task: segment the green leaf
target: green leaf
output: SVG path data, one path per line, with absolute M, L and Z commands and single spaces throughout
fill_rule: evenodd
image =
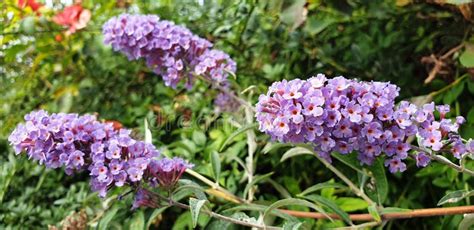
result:
M 219 182 L 220 175 L 221 169 L 221 162 L 220 158 L 219 153 L 216 152 L 218 151 L 211 151 L 211 161 L 214 177 L 214 178 L 218 184 Z
M 231 215 L 232 218 L 243 221 L 250 223 L 257 224 L 259 224 L 257 219 L 254 218 L 256 217 L 250 217 L 246 214 L 242 212 L 236 212 Z
M 29 46 L 24 44 L 16 44 L 18 45 L 13 45 L 7 49 L 4 49 L 4 57 L 6 62 L 13 62 L 15 61 L 18 54 L 25 51 Z
M 220 220 L 221 219 L 216 219 L 216 220 L 210 223 L 205 229 L 213 230 L 232 229 L 231 226 L 231 225 L 235 225 L 228 221 Z M 235 213 L 234 213 L 230 216 L 231 218 L 255 224 L 259 224 L 257 220 L 253 217 L 250 217 L 246 214 L 242 212 L 237 212 Z
M 458 230 L 466 230 L 473 229 L 470 227 L 474 226 L 474 214 L 465 214 L 463 219 L 460 223 L 458 227 Z
M 384 207 L 380 213 L 381 215 L 393 213 L 405 212 L 409 212 L 413 210 L 409 209 L 407 209 L 395 207 Z
M 200 146 L 204 146 L 206 143 L 207 139 L 205 134 L 204 133 L 204 132 L 198 130 L 194 130 L 192 136 L 192 138 L 194 142 L 195 143 Z
M 244 205 L 239 205 L 225 210 L 224 212 L 244 211 L 255 211 L 262 212 L 264 211 L 269 207 L 267 206 L 257 204 L 242 204 Z M 297 218 L 285 213 L 278 210 L 273 210 L 271 213 L 271 214 L 279 217 L 289 221 L 294 221 L 294 222 L 298 220 Z
M 474 190 L 468 191 L 463 190 L 460 190 L 456 191 L 449 193 L 440 199 L 437 205 L 440 206 L 447 203 L 455 203 L 465 198 L 470 196 L 474 196 Z
M 327 214 L 324 210 L 312 203 L 308 201 L 300 199 L 294 198 L 288 198 L 281 200 L 277 201 L 271 205 L 267 208 L 265 210 L 263 215 L 265 220 L 266 216 L 274 210 L 284 206 L 294 205 L 303 206 L 309 207 L 319 212 L 324 215 L 331 220 L 333 219 L 329 216 Z
M 308 33 L 313 36 L 317 35 L 318 34 L 324 30 L 329 26 L 336 22 L 336 20 L 335 19 L 326 17 L 322 19 L 314 17 L 310 17 L 306 23 L 304 27 L 304 31 Z
M 347 187 L 338 183 L 327 181 L 328 182 L 319 183 L 308 188 L 304 190 L 304 191 L 297 195 L 302 197 L 306 195 L 317 191 L 326 188 L 332 188 L 347 189 Z
M 193 226 L 194 229 L 197 225 L 197 223 L 199 216 L 200 211 L 203 206 L 206 202 L 206 200 L 199 200 L 194 198 L 190 198 L 189 202 L 190 210 Z
M 300 155 L 313 155 L 313 152 L 310 150 L 306 148 L 302 147 L 295 147 L 290 149 L 284 153 L 280 160 L 280 162 L 282 162 L 289 158 Z
M 108 226 L 108 225 L 113 218 L 116 214 L 119 208 L 118 207 L 114 207 L 111 209 L 106 211 L 106 213 L 101 219 L 99 222 L 98 227 L 99 230 L 105 230 L 109 229 Z
M 1 170 L 0 171 L 0 178 L 2 178 L 0 181 L 0 203 L 2 203 L 4 196 L 8 191 L 8 188 L 10 184 L 13 179 L 17 169 L 16 165 L 16 161 L 15 158 L 12 158 L 12 154 L 9 155 L 10 160 L 8 163 L 4 163 Z
M 332 154 L 332 156 L 348 166 L 357 171 L 363 172 L 362 171 L 362 165 L 361 167 L 360 162 L 357 158 L 357 154 L 343 154 L 335 153 L 337 154 Z
M 267 179 L 268 182 L 279 192 L 282 197 L 286 198 L 290 198 L 291 196 L 291 195 L 285 187 L 286 187 L 275 181 L 271 179 Z
M 307 199 L 324 206 L 339 216 L 348 224 L 352 224 L 352 222 L 349 216 L 349 214 L 342 210 L 337 204 L 330 200 L 326 198 L 316 195 L 311 195 L 304 197 Z
M 472 107 L 469 111 L 467 115 L 466 119 L 468 123 L 474 124 L 474 107 Z
M 306 1 L 304 0 L 295 0 L 292 5 L 283 11 L 280 15 L 280 19 L 291 27 L 291 30 L 293 30 L 300 26 L 306 19 L 306 14 L 307 10 L 305 8 Z
M 273 175 L 273 172 L 268 173 L 263 175 L 258 175 L 254 176 L 252 183 L 247 184 L 244 190 L 243 197 L 246 197 L 250 189 L 255 185 L 263 181 L 268 178 L 272 175 Z
M 469 92 L 472 94 L 474 94 L 474 80 L 468 80 L 467 83 Z
M 130 229 L 139 230 L 145 229 L 145 219 L 143 211 L 140 210 L 135 212 L 132 219 L 130 223 Z
M 149 125 L 147 119 L 144 119 L 144 123 L 145 135 L 145 142 L 148 143 L 152 143 L 152 134 L 149 128 Z
M 172 230 L 176 230 L 191 229 L 192 227 L 192 221 L 190 212 L 185 212 L 178 216 L 178 217 L 174 223 L 173 224 Z
M 173 199 L 175 200 L 179 200 L 183 198 L 192 194 L 194 194 L 198 199 L 203 200 L 207 200 L 207 198 L 204 192 L 204 188 L 200 186 L 200 185 L 193 181 L 185 179 L 180 179 L 179 182 L 181 186 L 180 186 L 174 191 L 173 195 Z
M 446 104 L 451 104 L 457 99 L 464 89 L 465 81 L 462 81 L 456 85 L 449 90 L 444 96 L 443 98 L 443 102 Z
M 372 173 L 375 179 L 377 195 L 377 200 L 378 198 L 379 203 L 383 203 L 386 199 L 388 195 L 388 182 L 386 176 L 385 169 L 383 164 L 383 160 L 381 158 L 377 158 L 377 160 L 370 166 L 368 168 Z
M 293 144 L 283 143 L 276 143 L 268 142 L 264 147 L 262 150 L 262 153 L 265 154 L 266 154 L 273 151 L 280 149 L 280 148 L 289 147 L 293 146 Z
M 27 16 L 29 17 L 26 17 L 21 21 L 20 28 L 24 33 L 29 34 L 33 34 L 35 31 L 36 30 L 35 25 L 35 17 L 31 16 Z
M 459 59 L 461 64 L 465 67 L 470 68 L 474 67 L 474 48 L 468 47 L 467 47 L 464 52 L 460 55 Z
M 283 226 L 283 230 L 299 230 L 301 226 L 304 223 L 300 222 L 294 222 L 288 221 L 290 222 L 285 222 Z
M 376 204 L 374 204 L 370 206 L 369 205 L 368 210 L 369 214 L 378 222 L 382 221 L 381 220 L 381 217 L 378 211 L 377 212 Z
M 355 211 L 364 210 L 368 208 L 368 203 L 362 199 L 358 198 L 346 197 L 339 197 L 341 198 L 337 198 L 335 202 L 341 209 L 347 212 L 351 212 Z
M 150 230 L 150 226 L 154 223 L 156 218 L 168 208 L 169 207 L 161 207 L 163 208 L 156 209 L 154 210 L 148 219 L 146 226 L 148 230 L 149 228 Z
M 222 145 L 219 149 L 219 152 L 223 152 L 222 151 L 230 142 L 231 141 L 237 136 L 242 133 L 250 129 L 252 129 L 258 126 L 258 124 L 251 124 L 244 126 L 239 129 L 233 133 L 224 141 Z

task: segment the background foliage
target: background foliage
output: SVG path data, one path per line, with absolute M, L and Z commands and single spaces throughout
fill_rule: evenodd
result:
M 179 155 L 196 164 L 196 171 L 215 180 L 235 194 L 242 196 L 247 186 L 246 175 L 238 160 L 245 162 L 250 143 L 244 134 L 240 134 L 221 150 L 222 143 L 241 125 L 245 125 L 244 113 L 240 111 L 233 115 L 216 113 L 211 100 L 217 94 L 201 81 L 190 91 L 170 89 L 141 62 L 131 62 L 102 43 L 101 26 L 108 18 L 124 12 L 158 14 L 161 18 L 185 25 L 195 33 L 214 42 L 216 47 L 225 51 L 239 64 L 235 83 L 238 92 L 254 86 L 243 95 L 253 102 L 274 80 L 304 78 L 320 72 L 333 76 L 340 75 L 368 80 L 390 81 L 400 86 L 403 99 L 431 100 L 452 105 L 454 111 L 450 116 L 461 115 L 468 117 L 461 134 L 466 138 L 474 138 L 474 47 L 472 5 L 446 4 L 441 1 L 371 1 L 357 0 L 337 1 L 299 0 L 255 1 L 249 0 L 231 1 L 207 0 L 202 2 L 189 0 L 170 1 L 82 0 L 82 6 L 92 11 L 92 18 L 86 28 L 66 37 L 63 28 L 53 23 L 50 18 L 64 6 L 62 2 L 46 5 L 39 15 L 28 8 L 20 9 L 15 1 L 7 0 L 1 3 L 0 50 L 0 228 L 20 228 L 24 226 L 43 228 L 49 225 L 59 225 L 67 216 L 77 218 L 82 211 L 91 227 L 133 228 L 142 225 L 165 229 L 179 229 L 192 227 L 191 214 L 175 208 L 166 209 L 129 211 L 131 200 L 114 201 L 115 196 L 103 201 L 89 191 L 86 175 L 70 177 L 59 171 L 46 170 L 22 157 L 15 157 L 5 138 L 26 113 L 40 108 L 55 112 L 97 113 L 101 119 L 115 121 L 135 130 L 138 137 L 143 136 L 143 120 L 151 122 L 154 142 L 167 155 Z M 310 186 L 327 181 L 338 181 L 316 158 L 302 156 L 280 163 L 281 156 L 290 147 L 283 145 L 269 147 L 268 137 L 257 133 L 253 190 L 257 203 L 268 204 L 279 199 L 294 197 Z M 377 198 L 387 207 L 414 208 L 434 207 L 447 192 L 458 190 L 472 190 L 473 179 L 437 163 L 420 170 L 412 162 L 404 174 L 387 175 L 386 183 L 373 184 L 369 179 L 367 190 L 385 195 Z M 455 228 L 463 217 L 462 215 L 391 221 L 385 226 L 390 229 L 407 228 L 444 229 Z M 367 204 L 344 189 L 328 187 L 314 193 L 335 202 L 345 212 L 366 212 Z M 439 58 L 461 44 L 459 48 L 442 60 L 443 64 L 433 81 L 423 83 L 434 67 L 433 58 Z M 334 164 L 355 181 L 366 180 L 341 161 Z M 305 225 L 316 227 L 342 226 L 342 222 L 305 220 Z M 215 210 L 225 210 L 228 205 L 221 198 L 211 197 Z M 221 169 L 217 176 L 211 165 L 214 151 L 218 153 Z M 197 224 L 202 227 L 212 224 L 210 219 L 202 214 Z M 384 176 L 384 170 L 369 168 L 367 172 Z M 471 204 L 467 197 L 454 205 Z

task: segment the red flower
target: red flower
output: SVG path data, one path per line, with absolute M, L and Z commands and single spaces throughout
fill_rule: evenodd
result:
M 67 7 L 61 12 L 57 14 L 53 17 L 53 21 L 58 24 L 61 25 L 65 26 L 69 28 L 68 32 L 71 33 L 77 32 L 75 31 L 79 29 L 85 28 L 91 17 L 91 13 L 88 9 L 84 9 L 81 5 L 73 5 L 68 7 Z
M 55 37 L 55 39 L 57 42 L 61 42 L 62 40 L 63 39 L 61 34 L 57 34 Z
M 34 0 L 18 0 L 18 4 L 19 8 L 23 9 L 24 8 L 29 7 L 35 12 L 36 12 L 44 5 L 40 3 L 39 3 Z

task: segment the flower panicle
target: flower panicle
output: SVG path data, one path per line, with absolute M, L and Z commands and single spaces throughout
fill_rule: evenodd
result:
M 293 143 L 311 143 L 318 154 L 330 162 L 333 151 L 345 154 L 357 151 L 360 163 L 369 165 L 373 163 L 376 158 L 382 155 L 386 157 L 385 164 L 392 173 L 406 171 L 406 164 L 402 161 L 407 158 L 409 152 L 412 148 L 408 140 L 414 137 L 418 137 L 422 148 L 427 152 L 420 152 L 416 157 L 418 167 L 425 167 L 430 161 L 427 154 L 448 148 L 456 158 L 460 158 L 468 152 L 473 152 L 474 142 L 470 141 L 466 147 L 458 133 L 459 126 L 464 122 L 464 117 L 458 117 L 453 121 L 444 117 L 449 111 L 449 105 L 437 106 L 433 103 L 417 106 L 407 101 L 402 101 L 396 105 L 395 100 L 399 94 L 399 89 L 396 85 L 384 82 L 367 82 L 337 77 L 328 80 L 325 75 L 319 74 L 306 80 L 297 79 L 289 81 L 285 80 L 273 83 L 266 94 L 261 95 L 256 106 L 257 110 L 256 116 L 260 130 L 270 135 L 274 140 Z M 436 119 L 435 113 L 440 115 L 440 119 Z
M 185 81 L 186 87 L 190 88 L 195 76 L 202 76 L 218 84 L 225 84 L 229 73 L 235 73 L 236 69 L 236 63 L 231 59 L 229 55 L 219 50 L 212 49 L 212 43 L 194 34 L 188 29 L 182 26 L 176 25 L 172 21 L 161 20 L 157 15 L 137 15 L 123 14 L 109 19 L 103 26 L 104 42 L 111 45 L 115 51 L 123 53 L 131 60 L 144 59 L 148 67 L 153 70 L 156 74 L 161 75 L 166 85 L 176 89 L 178 82 Z
M 138 188 L 143 182 L 152 184 L 157 180 L 163 180 L 154 176 L 163 176 L 160 174 L 156 174 L 153 165 L 161 165 L 171 160 L 160 156 L 159 152 L 152 144 L 137 140 L 131 137 L 131 131 L 127 129 L 115 128 L 113 123 L 97 121 L 97 116 L 60 113 L 49 114 L 45 111 L 40 110 L 31 112 L 25 116 L 25 123 L 19 124 L 9 137 L 9 142 L 15 149 L 16 153 L 26 152 L 30 159 L 35 160 L 49 168 L 58 168 L 63 167 L 68 175 L 78 172 L 87 171 L 91 177 L 91 187 L 93 191 L 97 191 L 101 197 L 105 197 L 108 190 L 114 187 L 121 187 L 126 185 Z M 192 167 L 181 158 L 174 158 L 173 162 L 178 162 L 187 167 Z M 179 179 L 180 175 L 175 175 L 174 180 Z

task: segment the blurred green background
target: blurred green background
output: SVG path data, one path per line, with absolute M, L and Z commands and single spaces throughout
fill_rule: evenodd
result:
M 36 109 L 43 109 L 54 112 L 97 113 L 101 119 L 120 122 L 124 126 L 135 130 L 138 137 L 142 136 L 144 118 L 151 122 L 155 145 L 167 154 L 185 157 L 195 164 L 197 171 L 212 178 L 210 155 L 236 128 L 228 124 L 227 119 L 244 120 L 241 111 L 232 115 L 216 113 L 211 100 L 217 93 L 201 82 L 188 92 L 181 86 L 176 90 L 169 88 L 140 61 L 128 61 L 126 57 L 113 51 L 102 43 L 101 25 L 111 17 L 123 13 L 157 14 L 162 18 L 184 25 L 196 34 L 213 42 L 217 48 L 227 52 L 238 64 L 237 78 L 232 81 L 237 92 L 253 87 L 243 95 L 253 102 L 272 82 L 284 79 L 307 78 L 318 73 L 366 80 L 389 81 L 401 87 L 401 98 L 450 104 L 453 109 L 449 116 L 463 115 L 468 118 L 460 133 L 466 138 L 474 138 L 474 69 L 473 5 L 463 1 L 358 0 L 324 1 L 313 0 L 237 1 L 208 0 L 148 1 L 119 0 L 115 1 L 85 0 L 80 4 L 91 11 L 91 19 L 85 28 L 69 35 L 52 21 L 52 16 L 69 4 L 61 1 L 47 1 L 38 14 L 28 7 L 21 8 L 15 0 L 1 2 L 0 36 L 0 229 L 45 228 L 49 225 L 61 226 L 65 218 L 76 218 L 94 228 L 106 226 L 115 229 L 134 229 L 142 223 L 158 229 L 183 229 L 191 227 L 190 214 L 179 209 L 130 211 L 130 198 L 123 201 L 101 200 L 88 189 L 87 175 L 67 176 L 59 170 L 49 170 L 14 154 L 6 139 L 17 123 L 22 122 L 24 114 Z M 384 205 L 388 207 L 415 208 L 435 207 L 439 199 L 451 190 L 473 190 L 473 179 L 436 163 L 424 169 L 418 169 L 411 160 L 405 173 L 386 176 L 388 193 Z M 314 158 L 300 157 L 279 163 L 285 147 L 275 149 L 265 155 L 261 151 L 269 138 L 258 133 L 256 175 L 267 175 L 256 189 L 256 200 L 274 201 L 289 195 L 294 196 L 313 184 L 329 180 L 334 176 Z M 239 135 L 221 154 L 222 168 L 219 183 L 236 194 L 242 194 L 247 184 L 241 180 L 243 173 L 234 157 L 245 160 L 247 152 L 245 135 Z M 386 229 L 404 229 L 415 226 L 419 229 L 454 229 L 462 219 L 462 215 L 390 221 Z M 319 194 L 334 201 L 344 210 L 352 213 L 365 212 L 367 204 L 345 191 L 324 188 Z M 341 222 L 305 220 L 305 224 L 317 228 L 341 226 Z M 360 180 L 346 165 L 334 162 L 355 181 Z M 211 220 L 203 215 L 198 222 L 201 228 L 207 227 Z M 227 204 L 215 197 L 215 210 L 224 209 Z M 470 204 L 470 199 L 466 199 L 454 205 Z

